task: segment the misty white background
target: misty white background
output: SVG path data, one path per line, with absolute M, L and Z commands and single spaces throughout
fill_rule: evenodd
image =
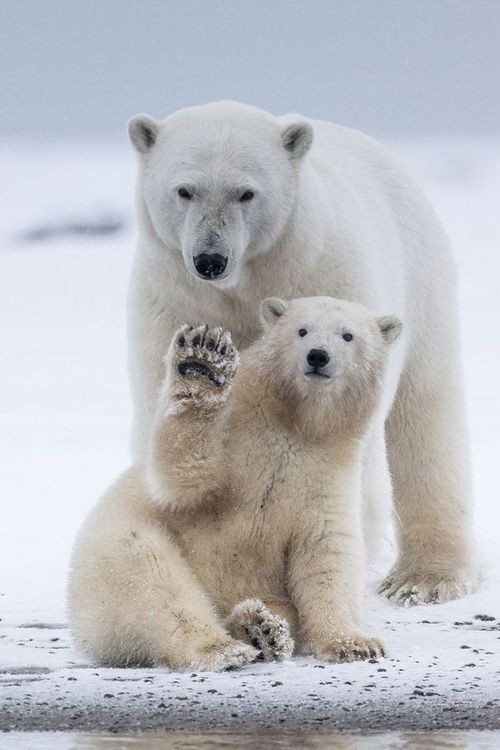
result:
M 474 468 L 478 546 L 485 565 L 485 582 L 477 595 L 439 608 L 439 616 L 446 624 L 484 610 L 500 617 L 500 505 L 498 476 L 500 403 L 499 204 L 500 200 L 499 77 L 500 3 L 493 0 L 175 0 L 0 0 L 0 615 L 6 636 L 0 643 L 0 664 L 24 663 L 28 648 L 20 649 L 16 623 L 45 620 L 65 623 L 64 590 L 71 545 L 84 515 L 116 474 L 127 466 L 130 405 L 126 372 L 126 288 L 135 241 L 133 198 L 136 162 L 126 137 L 126 119 L 140 110 L 161 118 L 183 105 L 233 97 L 278 113 L 294 111 L 360 128 L 391 146 L 428 193 L 451 237 L 459 266 L 461 323 Z M 395 616 L 406 624 L 388 638 L 391 649 L 402 657 L 410 639 L 414 653 L 455 648 L 448 662 L 453 681 L 461 635 L 418 628 L 425 611 L 402 614 L 373 596 L 367 608 L 382 637 L 386 622 Z M 34 230 L 97 222 L 112 216 L 122 222 L 122 231 L 106 236 L 60 234 L 37 242 L 26 238 Z M 28 658 L 39 664 L 41 651 L 33 650 Z M 477 635 L 478 648 L 487 648 Z

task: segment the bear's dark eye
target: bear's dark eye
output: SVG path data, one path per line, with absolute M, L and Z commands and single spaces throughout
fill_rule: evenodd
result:
M 298 330 L 299 336 L 303 337 L 307 334 L 307 330 L 304 328 L 302 328 Z
M 344 333 L 341 337 L 345 340 L 343 341 L 349 342 L 353 339 L 353 335 L 350 333 Z
M 254 192 L 251 190 L 245 190 L 239 198 L 239 202 L 244 203 L 242 202 L 247 202 L 253 199 L 254 197 Z
M 191 200 L 192 196 L 192 195 L 188 189 L 184 187 L 182 187 L 178 189 L 178 196 L 186 200 Z

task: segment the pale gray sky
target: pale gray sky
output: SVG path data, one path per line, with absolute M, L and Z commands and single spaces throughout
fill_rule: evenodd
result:
M 375 134 L 498 134 L 500 130 L 500 0 L 0 0 L 0 136 L 61 137 L 123 136 L 128 116 L 143 111 L 161 118 L 184 105 L 231 97 L 278 113 L 293 111 L 345 123 Z

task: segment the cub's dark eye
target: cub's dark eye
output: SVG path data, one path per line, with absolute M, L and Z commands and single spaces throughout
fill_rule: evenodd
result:
M 254 197 L 254 192 L 251 190 L 245 190 L 239 198 L 239 202 L 244 203 L 242 202 L 247 202 L 253 199 Z
M 184 187 L 182 187 L 178 189 L 178 196 L 186 200 L 191 200 L 192 196 L 192 195 L 188 189 Z
M 343 340 L 347 342 L 349 342 L 353 339 L 353 335 L 350 333 L 344 333 L 342 336 Z
M 303 337 L 307 334 L 307 330 L 304 328 L 302 328 L 298 330 L 299 336 Z

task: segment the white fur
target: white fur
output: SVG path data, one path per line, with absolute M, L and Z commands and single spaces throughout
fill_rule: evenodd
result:
M 427 201 L 382 146 L 359 132 L 325 122 L 294 116 L 278 118 L 254 108 L 229 101 L 181 110 L 161 122 L 139 117 L 131 122 L 131 136 L 141 156 L 137 194 L 139 242 L 129 291 L 129 364 L 134 406 L 133 448 L 136 459 L 144 456 L 160 381 L 165 343 L 183 320 L 229 327 L 240 350 L 248 347 L 258 334 L 258 302 L 268 296 L 290 297 L 327 294 L 363 303 L 380 314 L 390 310 L 404 321 L 405 333 L 393 354 L 382 400 L 366 453 L 364 491 L 369 506 L 381 508 L 391 489 L 385 439 L 394 487 L 400 556 L 386 583 L 386 593 L 402 601 L 443 600 L 464 594 L 473 579 L 469 463 L 457 321 L 455 271 L 448 240 Z M 192 258 L 194 253 L 215 250 L 229 257 L 224 279 L 208 281 L 197 279 Z M 188 186 L 194 197 L 186 202 L 177 193 L 179 186 Z M 248 187 L 256 193 L 253 200 L 241 204 L 238 199 Z
M 384 654 L 381 643 L 360 633 L 363 562 L 361 472 L 364 439 L 377 412 L 387 370 L 390 347 L 401 327 L 396 318 L 378 318 L 356 303 L 323 298 L 266 301 L 262 308 L 266 326 L 264 336 L 243 353 L 241 367 L 229 334 L 219 327 L 183 326 L 174 336 L 165 359 L 166 370 L 144 465 L 135 466 L 111 488 L 88 518 L 74 550 L 69 596 L 70 624 L 80 649 L 103 664 L 161 664 L 177 668 L 220 669 L 245 663 L 259 654 L 269 660 L 288 658 L 294 649 L 337 662 Z M 319 347 L 330 359 L 311 371 L 310 352 Z M 351 331 L 351 341 L 342 337 Z

